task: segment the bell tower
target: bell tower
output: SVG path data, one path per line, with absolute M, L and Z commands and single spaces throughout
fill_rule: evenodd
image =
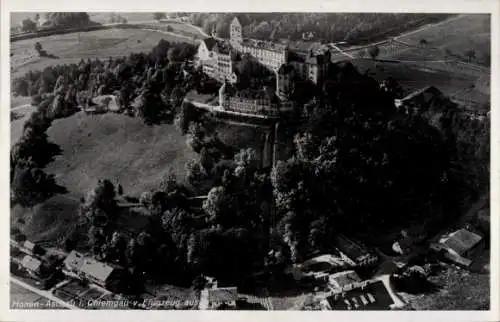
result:
M 233 45 L 236 44 L 241 44 L 243 39 L 242 27 L 237 17 L 235 17 L 232 21 L 230 25 L 230 41 Z

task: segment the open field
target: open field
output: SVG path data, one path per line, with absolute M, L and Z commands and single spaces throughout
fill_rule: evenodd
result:
M 31 70 L 41 70 L 46 67 L 61 64 L 77 63 L 82 59 L 106 59 L 109 57 L 119 57 L 127 55 L 131 53 L 148 52 L 162 39 L 173 42 L 185 42 L 189 40 L 185 38 L 180 38 L 172 35 L 154 31 L 134 29 L 110 29 L 87 32 L 64 34 L 18 41 L 11 43 L 11 52 L 14 56 L 11 58 L 12 78 L 20 77 Z M 54 58 L 30 56 L 34 51 L 34 46 L 36 42 L 40 42 L 43 48 L 47 50 L 48 54 L 54 55 L 59 58 Z
M 374 61 L 367 59 L 357 59 L 352 61 L 355 67 L 362 73 L 367 72 L 373 77 L 378 80 L 382 80 L 391 77 L 398 81 L 404 89 L 410 92 L 430 85 L 437 87 L 446 95 L 460 97 L 471 102 L 480 106 L 485 103 L 489 102 L 489 86 L 476 87 L 482 76 L 467 75 L 463 73 L 440 70 L 445 67 L 443 63 L 428 64 L 424 66 L 419 66 L 418 64 L 393 62 L 387 61 Z
M 414 310 L 489 310 L 490 282 L 490 278 L 489 274 L 478 274 L 454 267 L 449 267 L 435 277 L 431 278 L 431 281 L 441 286 L 441 289 L 434 293 L 416 296 L 405 294 L 404 296 Z
M 68 118 L 56 120 L 48 130 L 49 140 L 59 145 L 63 152 L 56 160 L 47 166 L 47 172 L 56 174 L 56 179 L 58 183 L 64 186 L 71 192 L 80 196 L 86 194 L 96 183 L 99 178 L 107 178 L 122 185 L 126 194 L 138 195 L 144 191 L 157 187 L 161 180 L 167 173 L 170 166 L 181 181 L 185 177 L 185 163 L 196 155 L 186 146 L 184 137 L 175 129 L 174 125 L 162 125 L 146 126 L 141 119 L 111 113 L 100 115 L 90 115 L 80 112 Z
M 398 40 L 414 45 L 418 45 L 421 39 L 428 41 L 426 46 L 439 49 L 444 53 L 446 49 L 462 57 L 467 50 L 474 49 L 476 52 L 477 59 L 481 60 L 483 55 L 490 53 L 490 15 L 484 14 L 469 14 L 460 16 L 460 18 L 451 20 L 438 26 L 426 29 L 398 38 Z

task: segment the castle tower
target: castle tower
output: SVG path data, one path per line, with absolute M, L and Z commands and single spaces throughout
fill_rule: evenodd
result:
M 230 25 L 230 41 L 233 46 L 238 45 L 242 43 L 243 37 L 242 27 L 237 17 L 235 17 L 232 21 Z
M 276 76 L 276 95 L 281 99 L 279 100 L 285 101 L 289 100 L 294 90 L 293 74 L 293 66 L 287 64 L 283 64 L 276 72 L 275 70 Z

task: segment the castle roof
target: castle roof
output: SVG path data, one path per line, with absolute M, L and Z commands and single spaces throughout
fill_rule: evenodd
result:
M 292 72 L 293 70 L 293 66 L 289 64 L 283 64 L 278 70 L 278 74 L 288 74 Z
M 237 16 L 235 16 L 232 21 L 231 24 L 232 25 L 237 25 L 241 26 L 241 24 Z
M 213 37 L 209 37 L 204 39 L 203 40 L 208 50 L 211 51 L 215 50 L 215 48 L 218 48 L 220 51 L 220 49 L 225 47 L 229 47 L 229 46 L 225 41 L 217 39 Z
M 231 48 L 229 44 L 223 41 L 216 40 L 216 42 L 212 49 L 214 51 L 218 53 L 225 54 L 229 54 L 231 50 Z
M 288 46 L 283 44 L 268 41 L 260 40 L 246 38 L 244 39 L 243 40 L 242 45 L 244 46 L 261 49 L 280 52 L 284 51 L 288 49 Z

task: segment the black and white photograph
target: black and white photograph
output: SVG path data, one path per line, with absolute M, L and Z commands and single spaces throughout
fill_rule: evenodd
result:
M 317 10 L 289 12 L 284 4 L 283 11 L 135 11 L 9 11 L 9 62 L 9 99 L 10 125 L 5 122 L 10 135 L 10 176 L 9 251 L 9 310 L 20 310 L 399 311 L 491 311 L 491 183 L 490 179 L 492 14 L 471 12 L 349 12 Z

